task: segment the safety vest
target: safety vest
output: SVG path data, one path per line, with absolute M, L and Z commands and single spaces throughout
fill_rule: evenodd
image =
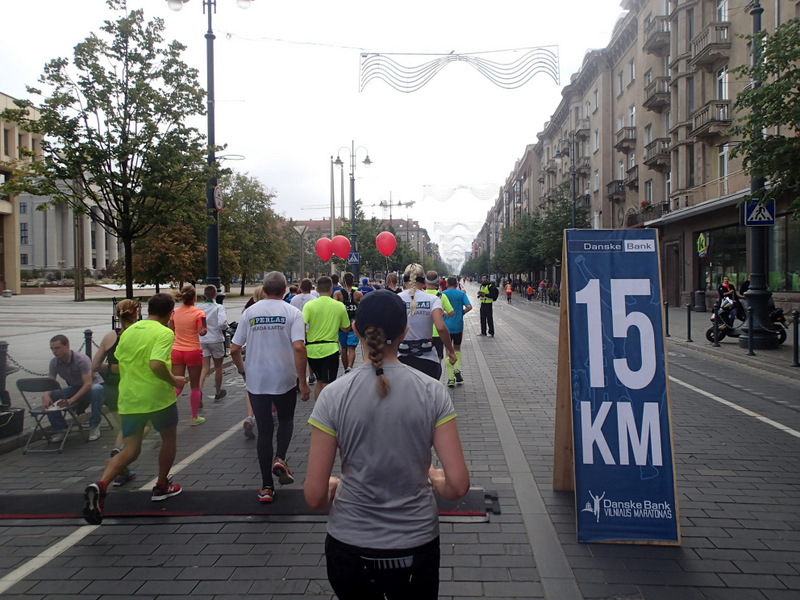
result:
M 483 293 L 483 296 L 479 298 L 480 303 L 486 303 L 490 304 L 494 301 L 491 297 L 490 293 L 490 289 L 491 285 L 490 284 L 480 285 L 479 291 Z

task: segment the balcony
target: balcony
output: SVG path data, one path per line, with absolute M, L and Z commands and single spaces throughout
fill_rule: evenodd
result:
M 669 16 L 662 15 L 655 17 L 645 25 L 644 36 L 644 42 L 642 48 L 645 53 L 651 54 L 657 56 L 664 56 L 669 53 L 670 43 L 670 25 Z
M 607 197 L 611 200 L 624 200 L 626 192 L 625 188 L 625 184 L 624 180 L 614 180 L 607 184 Z
M 625 185 L 630 189 L 634 189 L 638 190 L 638 182 L 639 176 L 638 169 L 638 165 L 634 165 L 634 166 L 627 170 L 627 176 L 625 180 Z
M 543 167 L 543 171 L 545 171 L 551 173 L 555 173 L 557 169 L 555 159 L 551 158 L 544 163 Z
M 660 113 L 666 107 L 670 107 L 670 77 L 663 76 L 655 78 L 650 84 L 645 87 L 645 98 L 643 105 L 645 109 Z
M 662 172 L 668 170 L 670 165 L 670 138 L 657 138 L 645 146 L 645 153 L 644 164 L 651 169 Z
M 589 118 L 583 118 L 578 120 L 576 129 L 575 133 L 575 137 L 579 139 L 588 139 L 590 132 L 590 122 Z
M 706 139 L 710 139 L 725 135 L 732 122 L 730 114 L 730 100 L 713 100 L 692 115 L 693 124 L 692 128 L 691 135 L 697 138 Z
M 635 149 L 636 141 L 636 127 L 623 127 L 615 133 L 615 141 L 614 148 L 617 150 L 626 154 Z
M 693 66 L 700 67 L 707 70 L 711 70 L 715 63 L 730 57 L 731 46 L 730 27 L 730 22 L 712 22 L 704 28 L 702 32 L 691 41 L 692 55 L 689 62 Z
M 588 176 L 591 170 L 591 164 L 590 157 L 586 156 L 580 156 L 576 158 L 576 172 L 585 176 Z

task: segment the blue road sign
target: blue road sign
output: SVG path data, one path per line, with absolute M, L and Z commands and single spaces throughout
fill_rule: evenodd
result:
M 350 252 L 348 258 L 348 263 L 352 265 L 359 264 L 360 260 L 359 253 L 354 252 Z
M 679 532 L 663 329 L 657 233 L 654 229 L 630 230 L 566 230 L 568 301 L 576 509 L 579 541 L 653 541 L 679 543 Z
M 744 222 L 744 226 L 773 226 L 775 223 L 775 201 L 772 199 L 762 203 L 757 200 L 749 200 L 743 204 Z

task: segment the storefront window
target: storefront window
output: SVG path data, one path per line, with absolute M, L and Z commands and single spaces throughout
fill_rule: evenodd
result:
M 777 217 L 774 228 L 769 233 L 769 251 L 768 284 L 770 291 L 800 291 L 800 221 L 793 220 L 788 216 Z

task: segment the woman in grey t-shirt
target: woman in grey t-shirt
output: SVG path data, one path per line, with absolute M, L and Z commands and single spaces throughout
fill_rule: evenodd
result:
M 469 476 L 460 443 L 452 403 L 443 384 L 397 361 L 397 348 L 407 329 L 406 304 L 393 292 L 382 290 L 367 294 L 358 306 L 354 328 L 366 346 L 368 362 L 328 386 L 319 397 L 309 420 L 312 427 L 307 478 L 304 487 L 306 501 L 313 509 L 330 505 L 326 551 L 328 578 L 339 599 L 360 597 L 367 593 L 385 593 L 387 598 L 436 598 L 438 593 L 439 547 L 438 516 L 434 492 L 451 501 L 465 495 L 469 486 Z M 341 479 L 331 475 L 338 447 L 342 469 Z M 443 468 L 436 469 L 431 466 L 431 447 L 435 449 Z

